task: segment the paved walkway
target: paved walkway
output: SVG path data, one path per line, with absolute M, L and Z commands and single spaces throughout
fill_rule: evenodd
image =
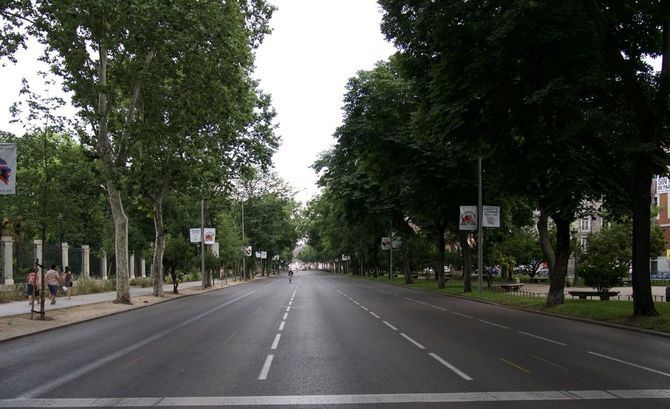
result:
M 63 297 L 58 297 L 56 305 L 51 305 L 48 298 L 45 301 L 45 311 L 57 309 L 108 301 L 113 301 L 116 297 L 116 291 L 111 292 L 99 293 L 74 296 L 70 299 Z M 4 303 L 0 303 L 0 317 L 30 313 L 30 308 L 27 300 Z M 130 291 L 131 297 L 134 297 L 151 294 L 153 290 L 151 287 L 143 288 L 131 287 Z M 178 284 L 180 289 L 198 287 L 202 285 L 200 281 L 188 282 Z M 168 284 L 164 286 L 164 292 L 171 292 L 173 288 L 173 284 Z M 39 298 L 35 306 L 39 310 Z
M 523 283 L 523 287 L 519 290 L 535 294 L 547 294 L 549 290 L 549 285 L 545 284 Z M 613 291 L 619 291 L 619 300 L 632 300 L 632 287 L 615 287 L 610 290 Z M 652 286 L 652 294 L 655 298 L 656 301 L 665 301 L 665 286 Z M 580 290 L 592 291 L 595 289 L 588 287 L 566 287 L 565 290 L 566 298 L 571 298 L 567 291 Z M 615 296 L 613 300 L 618 299 Z

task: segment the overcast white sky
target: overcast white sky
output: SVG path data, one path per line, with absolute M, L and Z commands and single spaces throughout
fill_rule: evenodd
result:
M 283 141 L 275 160 L 276 167 L 280 175 L 299 190 L 298 198 L 304 201 L 316 193 L 316 174 L 309 168 L 313 161 L 333 144 L 332 134 L 341 121 L 342 98 L 347 80 L 359 70 L 372 68 L 377 61 L 385 59 L 394 52 L 393 46 L 385 41 L 380 31 L 381 13 L 375 0 L 276 0 L 272 1 L 278 8 L 271 21 L 274 31 L 259 49 L 257 56 L 257 76 L 261 79 L 261 87 L 273 95 L 273 104 L 278 113 L 279 133 Z
M 269 0 L 278 7 L 271 21 L 274 32 L 265 41 L 257 52 L 257 68 L 255 76 L 261 81 L 261 87 L 272 95 L 282 143 L 274 159 L 276 171 L 296 189 L 298 200 L 305 201 L 317 193 L 316 175 L 309 167 L 320 153 L 333 145 L 332 133 L 341 122 L 341 107 L 345 84 L 359 70 L 372 68 L 376 61 L 385 59 L 394 52 L 393 46 L 385 41 L 380 31 L 381 13 L 375 0 Z M 41 50 L 34 44 L 27 50 L 18 54 L 19 63 L 0 67 L 0 129 L 17 134 L 23 134 L 23 128 L 17 124 L 10 124 L 9 108 L 18 96 L 22 77 L 27 77 L 36 87 L 40 82 L 36 73 L 47 68 L 36 61 Z

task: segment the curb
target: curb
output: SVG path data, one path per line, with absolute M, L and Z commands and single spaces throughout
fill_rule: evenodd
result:
M 670 338 L 670 333 L 653 330 L 603 321 L 599 321 L 586 318 L 565 315 L 537 310 L 523 308 L 497 303 L 492 301 L 474 298 L 428 290 L 402 286 L 384 282 L 376 282 L 378 283 L 398 288 L 402 288 L 441 296 L 456 298 L 468 301 L 477 302 L 494 306 L 532 313 L 575 321 L 598 325 L 613 328 L 663 337 Z M 353 277 L 347 276 L 347 278 L 355 278 Z
M 97 316 L 87 318 L 82 320 L 48 328 L 38 330 L 4 339 L 0 339 L 0 344 L 14 340 L 34 335 L 72 326 L 83 323 L 136 310 L 152 307 L 162 303 L 199 295 L 211 292 L 223 290 L 228 288 L 258 280 L 269 278 L 270 277 L 260 277 L 230 286 L 208 289 L 197 293 L 181 295 L 177 297 L 166 299 L 161 299 L 151 304 L 144 305 L 144 304 L 138 306 L 130 309 L 112 312 Z M 110 302 L 108 301 L 99 302 L 69 307 L 67 308 L 75 308 L 90 305 L 105 303 Z M 19 315 L 14 315 L 13 317 L 21 316 Z

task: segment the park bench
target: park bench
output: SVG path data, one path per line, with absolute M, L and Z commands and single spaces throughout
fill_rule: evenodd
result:
M 618 295 L 619 291 L 600 292 L 596 290 L 572 290 L 567 292 L 572 296 L 576 296 L 580 299 L 586 299 L 590 296 L 599 296 L 601 300 L 609 300 L 610 298 Z
M 499 284 L 499 286 L 502 290 L 507 291 L 518 291 L 519 289 L 523 287 L 523 284 L 517 283 L 503 283 Z

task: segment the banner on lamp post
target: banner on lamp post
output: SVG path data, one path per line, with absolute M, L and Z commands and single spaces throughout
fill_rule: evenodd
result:
M 391 248 L 391 241 L 390 237 L 382 237 L 381 240 L 381 249 L 384 250 L 390 250 Z
M 3 195 L 16 193 L 16 177 L 17 155 L 16 144 L 12 144 L 0 143 L 0 194 Z
M 483 216 L 482 225 L 483 227 L 498 228 L 500 227 L 500 206 L 483 206 Z
M 477 206 L 460 206 L 459 226 L 459 230 L 472 231 L 477 230 Z

